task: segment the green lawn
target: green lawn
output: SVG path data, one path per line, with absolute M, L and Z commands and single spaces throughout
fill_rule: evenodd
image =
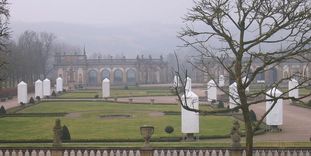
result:
M 111 89 L 111 97 L 128 97 L 147 96 L 167 96 L 174 95 L 168 87 L 156 87 L 152 88 L 148 87 L 129 87 L 126 89 L 118 87 L 119 88 L 113 87 Z M 100 98 L 102 95 L 102 94 L 101 90 L 77 90 L 77 91 L 65 93 L 58 97 L 59 98 L 78 98 L 82 99 L 84 98 L 88 99 L 89 98 L 94 98 L 95 95 L 99 95 Z
M 106 102 L 44 102 L 27 108 L 17 113 L 47 113 L 66 112 L 70 115 L 60 117 L 62 124 L 66 124 L 70 131 L 72 139 L 93 140 L 130 139 L 141 139 L 139 128 L 142 125 L 153 125 L 155 128 L 155 132 L 152 138 L 169 137 L 179 137 L 182 135 L 180 131 L 180 115 L 154 115 L 154 112 L 175 111 L 179 111 L 181 106 L 175 105 L 156 105 L 105 103 Z M 56 117 L 4 117 L 0 119 L 0 140 L 25 140 L 48 139 L 52 139 L 52 130 Z M 200 116 L 200 136 L 204 136 L 227 135 L 231 129 L 233 117 L 224 116 Z M 124 114 L 131 115 L 131 118 L 106 119 L 99 117 L 102 115 L 107 115 L 109 114 Z M 170 135 L 165 133 L 164 128 L 168 125 L 175 127 L 175 131 Z

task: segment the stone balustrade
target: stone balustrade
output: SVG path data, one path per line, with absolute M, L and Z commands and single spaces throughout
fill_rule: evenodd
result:
M 64 147 L 56 148 L 10 148 L 0 147 L 0 156 L 144 156 L 142 149 L 138 148 L 77 148 L 62 148 Z M 236 148 L 154 148 L 149 150 L 150 154 L 154 156 L 230 156 L 230 151 L 238 149 Z M 307 148 L 287 148 L 281 147 L 283 148 L 254 148 L 254 156 L 311 156 L 311 147 Z M 240 149 L 242 156 L 245 156 L 245 151 L 242 147 Z

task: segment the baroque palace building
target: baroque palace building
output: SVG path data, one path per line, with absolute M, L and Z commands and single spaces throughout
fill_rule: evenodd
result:
M 309 79 L 310 79 L 311 73 L 311 66 L 310 62 L 306 61 L 291 60 L 289 61 L 283 62 L 278 64 L 274 66 L 268 67 L 265 70 L 265 72 L 257 74 L 255 79 L 252 83 L 258 83 L 271 84 L 282 79 L 285 79 L 292 76 L 297 78 L 302 77 Z M 224 75 L 226 82 L 227 86 L 234 82 L 231 80 L 229 75 L 227 71 L 220 65 L 216 63 L 213 63 L 213 60 L 205 60 L 210 63 L 206 63 L 204 67 L 202 65 L 198 64 L 196 66 L 200 68 L 209 71 L 209 73 L 213 73 L 213 77 L 218 79 L 220 75 Z M 193 67 L 192 71 L 192 75 L 193 81 L 197 82 L 204 83 L 208 82 L 211 78 L 207 74 L 202 72 L 194 67 Z M 261 65 L 262 64 L 258 61 L 254 61 L 251 66 L 250 73 L 248 74 L 251 74 L 255 69 Z M 283 84 L 286 85 L 286 83 Z
M 97 58 L 99 59 L 88 59 L 85 50 L 83 54 L 59 54 L 59 53 L 55 55 L 55 63 L 54 68 L 56 71 L 57 76 L 62 77 L 64 81 L 64 85 L 71 87 L 84 86 L 100 86 L 103 79 L 108 78 L 112 85 L 126 85 L 149 84 L 153 84 L 168 83 L 168 63 L 164 61 L 162 56 L 159 58 L 155 59 L 150 56 L 148 58 L 144 58 L 144 56 L 138 56 L 134 59 L 128 59 L 123 56 L 122 58 L 115 59 L 111 57 L 107 59 Z

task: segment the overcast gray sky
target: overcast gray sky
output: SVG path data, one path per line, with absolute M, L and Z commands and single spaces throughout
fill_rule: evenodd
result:
M 56 34 L 58 41 L 63 42 L 82 47 L 85 45 L 90 53 L 98 52 L 129 55 L 136 56 L 137 53 L 154 53 L 158 55 L 173 51 L 181 42 L 176 38 L 177 33 L 183 25 L 181 18 L 193 4 L 192 0 L 9 0 L 10 4 L 11 18 L 13 37 L 17 36 L 25 30 L 44 31 Z
M 80 23 L 85 24 L 94 24 L 103 23 L 114 24 L 141 23 L 148 22 L 171 23 L 177 23 L 181 21 L 180 18 L 192 4 L 192 0 L 10 0 L 11 4 L 11 20 L 15 21 L 34 22 L 44 22 L 48 21 L 59 22 Z

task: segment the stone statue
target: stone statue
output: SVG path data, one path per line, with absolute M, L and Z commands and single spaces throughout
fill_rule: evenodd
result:
M 56 147 L 60 147 L 62 142 L 61 143 L 62 129 L 60 119 L 56 119 L 55 122 L 55 124 L 53 128 L 53 135 L 54 133 L 53 138 L 53 146 Z
M 240 140 L 241 142 L 241 135 L 239 129 L 240 129 L 240 125 L 238 121 L 234 121 L 233 126 L 231 130 L 231 134 L 230 132 L 232 142 L 231 146 L 234 147 L 241 147 Z

